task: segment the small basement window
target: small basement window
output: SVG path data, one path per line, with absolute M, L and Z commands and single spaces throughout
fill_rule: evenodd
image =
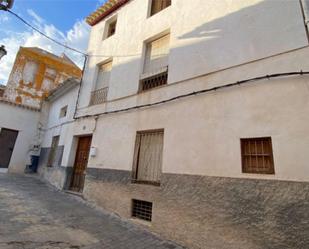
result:
M 67 110 L 68 106 L 63 106 L 65 107 L 62 107 L 60 111 L 59 118 L 61 118 L 66 117 L 67 113 Z
M 148 202 L 146 201 L 133 199 L 132 202 L 132 217 L 148 221 L 151 221 L 152 219 L 152 206 L 153 206 L 152 202 Z
M 241 144 L 242 166 L 242 173 L 268 174 L 275 174 L 274 168 L 274 164 L 271 137 L 265 137 L 263 138 L 251 138 L 241 139 Z
M 171 5 L 171 0 L 152 0 L 151 5 L 151 9 L 150 16 L 154 15 L 159 12 L 168 7 Z

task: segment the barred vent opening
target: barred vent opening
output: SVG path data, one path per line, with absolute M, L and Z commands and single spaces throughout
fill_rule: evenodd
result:
M 152 220 L 152 203 L 150 202 L 139 200 L 132 199 L 132 217 L 138 218 L 143 220 L 150 221 Z

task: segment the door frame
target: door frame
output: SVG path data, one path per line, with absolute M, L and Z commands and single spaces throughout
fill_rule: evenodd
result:
M 73 138 L 75 141 L 72 146 L 74 146 L 72 153 L 74 153 L 74 161 L 73 166 L 68 178 L 67 179 L 67 184 L 66 182 L 67 188 L 68 190 L 73 191 L 75 191 L 71 189 L 73 182 L 75 171 L 76 166 L 77 154 L 79 151 L 79 143 L 81 138 L 89 137 L 90 138 L 89 153 L 90 154 L 91 144 L 92 144 L 93 134 L 83 134 L 85 135 L 74 136 L 74 138 Z M 84 187 L 84 183 L 85 179 L 83 179 L 83 183 L 81 187 L 80 185 L 80 189 L 79 192 L 82 192 Z M 87 168 L 90 155 L 89 156 L 88 154 L 88 159 L 87 164 L 85 167 L 85 172 Z M 86 175 L 86 173 L 84 173 L 84 178 Z

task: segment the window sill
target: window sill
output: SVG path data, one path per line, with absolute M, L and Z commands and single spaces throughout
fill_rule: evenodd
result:
M 249 175 L 275 175 L 275 172 L 242 172 L 242 174 Z
M 149 181 L 145 181 L 133 179 L 132 178 L 131 183 L 134 184 L 147 185 L 151 185 L 159 187 L 161 185 L 160 182 Z

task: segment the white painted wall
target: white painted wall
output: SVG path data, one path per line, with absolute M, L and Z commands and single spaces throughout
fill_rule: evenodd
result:
M 106 55 L 106 57 L 91 57 L 86 71 L 84 88 L 81 96 L 80 107 L 89 106 L 90 92 L 94 89 L 97 71 L 96 65 L 116 55 L 137 55 L 126 57 L 114 57 L 108 99 L 111 100 L 137 93 L 139 77 L 142 72 L 144 53 L 144 41 L 170 29 L 171 36 L 169 62 L 169 84 L 253 61 L 289 51 L 308 45 L 306 31 L 299 1 L 283 0 L 211 0 L 207 1 L 203 0 L 186 1 L 182 0 L 173 0 L 171 6 L 151 17 L 147 18 L 150 0 L 132 0 L 109 17 L 92 27 L 88 49 L 89 53 L 99 55 Z M 103 40 L 103 36 L 106 23 L 117 14 L 117 29 L 115 35 Z
M 108 55 L 102 58 L 92 57 L 88 63 L 83 83 L 78 114 L 81 116 L 156 102 L 180 95 L 249 78 L 282 72 L 309 70 L 309 47 L 299 1 L 281 0 L 233 0 L 211 1 L 197 0 L 193 1 L 173 0 L 172 6 L 152 17 L 147 18 L 148 0 L 133 0 L 113 14 L 118 16 L 117 30 L 114 36 L 102 41 L 106 19 L 92 28 L 89 45 L 89 53 Z M 232 177 L 247 177 L 284 180 L 309 181 L 308 159 L 309 137 L 308 115 L 309 111 L 309 76 L 301 76 L 284 79 L 268 80 L 247 86 L 236 87 L 182 100 L 143 110 L 100 116 L 95 127 L 93 119 L 81 119 L 74 126 L 73 135 L 94 133 L 92 145 L 98 149 L 96 157 L 90 158 L 88 167 L 131 170 L 136 131 L 161 128 L 165 129 L 163 164 L 163 173 L 191 174 Z M 138 85 L 143 63 L 143 41 L 170 29 L 171 37 L 171 51 L 169 57 L 169 81 L 167 86 L 137 95 Z M 270 176 L 241 173 L 240 138 L 270 136 L 273 140 L 273 146 L 276 174 Z M 96 65 L 114 55 L 138 55 L 129 57 L 114 57 L 107 103 L 101 105 L 88 107 L 90 94 L 94 87 L 96 76 Z
M 37 133 L 37 126 L 39 118 L 39 111 L 34 111 L 24 108 L 19 107 L 15 105 L 0 102 L 0 111 L 1 115 L 0 122 L 0 129 L 3 128 L 11 129 L 19 131 L 18 135 L 13 152 L 9 166 L 8 171 L 14 173 L 23 173 L 26 166 L 26 164 L 29 160 L 28 153 L 36 141 L 35 140 Z
M 62 160 L 62 166 L 72 166 L 73 162 L 71 162 L 70 158 L 70 151 L 72 146 L 73 140 L 73 124 L 74 118 L 73 120 L 75 109 L 76 101 L 78 93 L 79 85 L 76 85 L 75 87 L 53 101 L 49 101 L 49 111 L 47 124 L 45 129 L 46 129 L 44 136 L 43 142 L 42 143 L 42 147 L 51 147 L 52 140 L 53 136 L 60 136 L 59 146 L 64 146 L 64 152 Z M 68 106 L 67 113 L 66 117 L 60 118 L 60 111 L 63 106 Z
M 99 118 L 93 136 L 92 146 L 97 147 L 97 156 L 89 160 L 88 167 L 128 170 L 132 170 L 134 147 L 136 131 L 143 130 L 165 128 L 163 163 L 163 173 L 170 173 L 217 176 L 304 181 L 309 181 L 309 171 L 308 164 L 309 132 L 309 76 L 297 76 L 287 78 L 267 80 L 244 86 L 239 86 L 177 101 L 167 104 L 142 110 L 116 114 L 104 115 Z M 104 108 L 115 109 L 119 106 L 129 106 L 136 103 L 143 104 L 159 100 L 159 96 L 165 98 L 193 90 L 191 85 L 195 85 L 195 90 L 203 89 L 224 83 L 228 83 L 254 76 L 263 75 L 264 73 L 292 71 L 301 69 L 309 71 L 309 48 L 271 58 L 186 82 L 128 98 L 115 103 L 111 102 Z M 242 174 L 241 167 L 240 138 L 261 137 L 272 136 L 276 175 Z M 91 127 L 90 123 L 93 119 L 85 119 L 80 121 L 83 125 Z M 93 109 L 87 113 L 95 112 Z

